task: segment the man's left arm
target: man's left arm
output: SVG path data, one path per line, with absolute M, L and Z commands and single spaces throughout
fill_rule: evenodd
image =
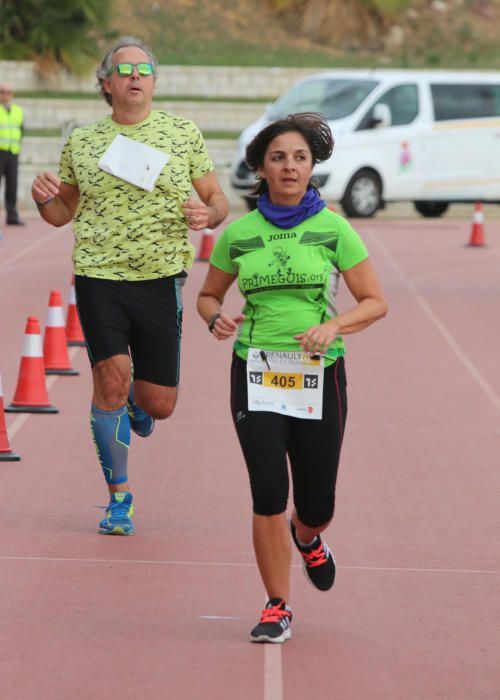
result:
M 201 200 L 200 202 L 191 198 L 184 203 L 183 208 L 185 214 L 189 225 L 192 230 L 201 230 L 204 228 L 214 228 L 220 224 L 226 217 L 228 212 L 228 201 L 221 188 L 215 171 L 212 171 L 203 176 L 192 181 L 193 186 Z

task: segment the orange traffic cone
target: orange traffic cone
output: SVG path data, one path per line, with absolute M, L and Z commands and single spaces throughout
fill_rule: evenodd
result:
M 72 375 L 79 375 L 79 372 L 71 367 L 70 361 L 67 348 L 67 344 L 61 295 L 59 291 L 53 290 L 50 294 L 48 313 L 43 345 L 43 354 L 44 358 L 45 374 Z
M 76 300 L 74 284 L 74 275 L 72 279 L 67 313 L 66 328 L 67 346 L 85 346 L 85 342 L 76 307 Z
M 4 411 L 11 412 L 57 413 L 58 409 L 50 404 L 45 383 L 44 365 L 39 320 L 35 317 L 28 317 L 26 327 L 24 342 L 16 391 L 12 402 Z
M 481 202 L 475 204 L 472 222 L 471 236 L 468 245 L 470 247 L 474 247 L 485 246 L 484 225 L 484 215 Z
M 6 427 L 5 422 L 3 398 L 1 375 L 0 376 L 0 461 L 19 461 L 21 457 L 10 449 Z
M 212 252 L 214 245 L 214 234 L 212 230 L 208 228 L 203 230 L 203 235 L 200 249 L 198 257 L 195 259 L 198 261 L 208 261 Z

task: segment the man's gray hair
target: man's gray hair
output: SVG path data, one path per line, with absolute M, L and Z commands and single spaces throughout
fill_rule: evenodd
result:
M 96 86 L 101 94 L 109 105 L 112 105 L 112 98 L 110 94 L 104 90 L 103 81 L 108 78 L 113 68 L 113 56 L 119 50 L 126 47 L 137 47 L 144 51 L 147 55 L 154 69 L 153 80 L 156 81 L 157 77 L 157 60 L 150 48 L 141 40 L 132 36 L 125 36 L 117 40 L 106 53 L 99 68 L 96 71 L 97 82 Z

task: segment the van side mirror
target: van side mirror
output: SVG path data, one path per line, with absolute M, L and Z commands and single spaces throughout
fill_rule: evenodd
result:
M 391 111 L 388 105 L 381 103 L 377 103 L 373 108 L 373 112 L 372 116 L 371 123 L 372 128 L 381 128 L 390 126 L 392 122 L 392 118 Z

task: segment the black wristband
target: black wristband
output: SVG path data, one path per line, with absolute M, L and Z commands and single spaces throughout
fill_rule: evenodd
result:
M 42 208 L 47 205 L 53 201 L 54 201 L 55 197 L 49 197 L 48 199 L 42 202 L 35 200 L 34 201 L 39 210 L 41 208 Z
M 220 311 L 211 317 L 207 323 L 209 332 L 212 334 L 215 323 L 221 315 Z

